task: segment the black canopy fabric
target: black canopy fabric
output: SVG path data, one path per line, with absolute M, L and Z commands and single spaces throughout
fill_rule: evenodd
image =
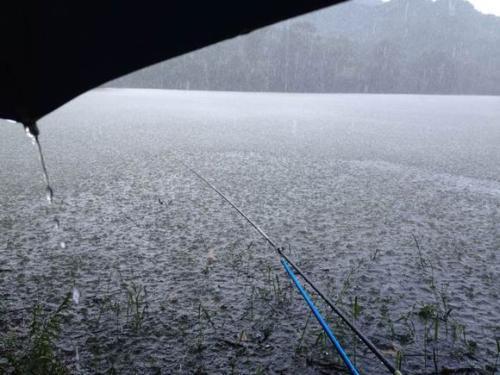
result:
M 0 6 L 0 34 L 2 49 L 0 53 L 0 117 L 26 123 L 33 122 L 80 94 L 105 82 L 138 69 L 272 23 L 343 1 L 339 0 L 203 0 L 197 1 L 181 0 L 145 1 L 119 0 L 84 1 L 70 0 L 4 0 Z

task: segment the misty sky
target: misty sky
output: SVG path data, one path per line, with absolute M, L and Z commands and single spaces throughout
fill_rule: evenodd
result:
M 490 14 L 494 14 L 500 16 L 500 0 L 469 0 L 478 10 L 484 13 Z
M 483 13 L 488 14 L 494 14 L 498 16 L 500 16 L 500 0 L 468 0 L 469 2 L 473 4 L 475 8 Z M 389 0 L 383 0 L 386 1 L 391 1 Z

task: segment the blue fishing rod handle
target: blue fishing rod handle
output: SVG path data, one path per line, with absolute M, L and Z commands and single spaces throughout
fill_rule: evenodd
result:
M 288 263 L 284 258 L 281 258 L 281 262 L 285 269 L 288 274 L 313 313 L 327 335 L 352 375 L 361 375 L 357 369 L 352 362 L 329 326 L 315 305 L 311 298 L 298 279 L 294 273 L 292 269 Z

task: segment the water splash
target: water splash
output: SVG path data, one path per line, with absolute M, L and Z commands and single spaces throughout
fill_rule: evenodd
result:
M 24 123 L 25 132 L 32 142 L 37 148 L 39 157 L 46 186 L 46 197 L 50 205 L 53 201 L 53 190 L 51 186 L 47 169 L 41 145 L 39 141 L 39 130 L 37 125 L 34 121 L 30 123 Z

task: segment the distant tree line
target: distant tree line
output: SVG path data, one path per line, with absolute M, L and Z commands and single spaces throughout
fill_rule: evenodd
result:
M 109 84 L 109 86 L 184 89 L 297 92 L 423 93 L 430 94 L 500 94 L 500 17 L 479 14 L 466 0 L 395 0 L 382 4 L 375 0 L 376 5 L 357 2 L 338 6 L 263 29 L 165 62 L 124 77 Z

